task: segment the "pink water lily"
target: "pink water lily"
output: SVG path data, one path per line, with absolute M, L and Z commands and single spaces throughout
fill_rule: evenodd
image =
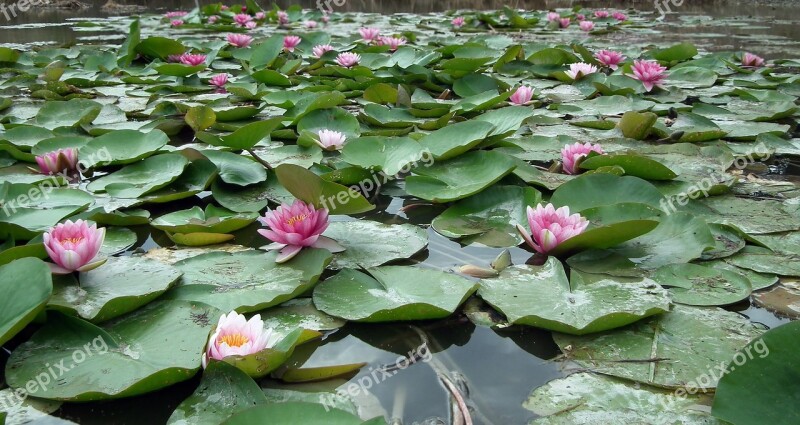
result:
M 330 151 L 338 150 L 342 149 L 346 140 L 346 136 L 340 132 L 325 129 L 318 132 L 318 139 L 313 140 L 323 149 Z
M 37 163 L 42 174 L 53 175 L 60 173 L 73 173 L 77 170 L 78 160 L 78 150 L 74 148 L 67 148 L 54 151 L 35 157 Z
M 565 241 L 582 233 L 591 223 L 579 214 L 570 215 L 569 207 L 565 206 L 557 209 L 551 204 L 544 206 L 540 204 L 535 209 L 528 205 L 527 217 L 531 232 L 518 224 L 517 229 L 528 245 L 539 253 L 546 254 Z
M 284 38 L 283 46 L 286 51 L 290 52 L 294 52 L 295 48 L 301 43 L 301 37 L 297 36 L 290 35 L 285 37 Z
M 188 12 L 184 11 L 172 11 L 165 13 L 165 17 L 170 20 L 176 18 L 182 17 L 186 15 L 187 15 Z
M 249 47 L 253 40 L 253 37 L 245 34 L 236 34 L 232 33 L 227 35 L 227 40 L 230 45 L 236 47 L 240 48 L 244 48 Z
M 645 60 L 636 60 L 633 65 L 632 69 L 634 78 L 641 81 L 648 92 L 652 90 L 655 87 L 661 87 L 663 82 L 667 77 L 666 72 L 667 68 L 655 61 Z
M 620 64 L 626 57 L 620 53 L 615 51 L 605 50 L 600 50 L 594 55 L 597 60 L 603 65 L 613 70 L 617 70 Z
M 207 56 L 200 54 L 184 54 L 180 56 L 180 63 L 187 65 L 193 66 L 197 66 L 205 63 Z
M 327 23 L 326 24 L 330 21 L 330 17 L 326 14 L 324 14 L 321 19 L 323 23 Z
M 214 24 L 218 21 L 220 17 L 217 15 L 213 15 L 208 17 L 207 22 L 209 24 Z
M 598 72 L 598 68 L 596 66 L 586 63 L 581 62 L 577 63 L 570 64 L 570 69 L 565 73 L 574 80 L 577 80 L 587 75 L 592 74 Z
M 171 24 L 172 27 L 178 27 L 183 25 L 184 23 L 184 21 L 179 19 L 175 20 L 172 20 L 170 24 Z
M 245 28 L 250 30 L 254 29 L 258 26 L 257 22 L 253 21 L 249 21 L 251 22 L 247 22 L 244 26 Z
M 459 28 L 463 26 L 465 22 L 465 19 L 466 18 L 458 16 L 460 17 L 455 17 L 451 22 L 452 26 L 456 28 Z
M 579 26 L 582 31 L 589 32 L 593 30 L 595 26 L 594 22 L 590 21 L 582 20 L 584 21 L 580 21 Z
M 604 154 L 604 152 L 601 145 L 587 142 L 583 144 L 577 142 L 572 145 L 565 145 L 561 152 L 562 156 L 562 167 L 564 172 L 568 174 L 575 174 L 579 173 L 577 167 L 582 159 L 588 156 L 591 152 L 595 152 L 599 154 Z
M 528 86 L 520 86 L 509 99 L 513 104 L 520 105 L 526 105 L 530 103 L 533 97 L 534 89 Z
M 254 19 L 249 14 L 241 13 L 233 16 L 233 20 L 236 25 L 241 26 L 245 26 L 247 23 L 252 21 Z
M 245 316 L 232 311 L 227 315 L 222 315 L 214 332 L 209 339 L 206 351 L 202 357 L 202 365 L 205 369 L 211 359 L 222 360 L 230 356 L 244 356 L 257 353 L 274 345 L 277 339 L 271 329 L 265 329 L 261 316 L 257 314 L 248 321 Z
M 290 21 L 288 13 L 284 11 L 278 11 L 277 14 L 278 21 L 279 25 L 284 26 L 282 25 L 287 25 Z
M 624 13 L 620 12 L 616 12 L 611 16 L 615 19 L 621 22 L 627 20 L 627 16 Z
M 390 51 L 395 51 L 401 46 L 405 45 L 408 41 L 402 37 L 399 38 L 395 37 L 380 37 L 378 43 L 380 45 L 385 45 L 390 47 Z
M 336 59 L 337 62 L 340 66 L 348 68 L 352 67 L 358 64 L 361 59 L 360 55 L 353 53 L 349 52 L 345 52 L 338 55 Z
M 305 28 L 309 29 L 313 29 L 317 27 L 318 25 L 318 23 L 317 22 L 313 20 L 309 20 L 304 23 Z
M 318 45 L 314 47 L 313 46 L 312 52 L 314 57 L 319 58 L 323 56 L 326 52 L 334 50 L 333 46 L 332 46 L 328 44 L 323 44 L 325 45 Z
M 54 263 L 48 263 L 53 274 L 68 274 L 77 271 L 85 272 L 101 266 L 107 260 L 97 258 L 105 237 L 105 228 L 98 229 L 96 225 L 89 226 L 87 222 L 80 220 L 74 222 L 67 220 L 66 222 L 57 225 L 43 235 L 43 241 L 47 254 Z
M 281 250 L 275 262 L 283 263 L 288 261 L 295 256 L 305 247 L 310 247 L 326 249 L 332 252 L 340 252 L 345 249 L 332 239 L 320 235 L 328 228 L 328 211 L 324 208 L 317 210 L 311 205 L 297 199 L 292 205 L 283 204 L 275 210 L 268 210 L 264 217 L 259 218 L 260 222 L 270 228 L 257 230 L 261 235 L 275 243 L 263 248 L 269 250 Z
M 254 14 L 256 20 L 264 20 L 266 17 L 266 13 L 262 11 L 260 11 Z
M 547 15 L 547 19 L 549 22 L 561 20 L 561 16 L 559 13 L 555 12 L 549 12 Z
M 765 61 L 764 59 L 752 53 L 746 52 L 742 58 L 742 65 L 748 67 L 760 67 L 764 65 Z
M 380 35 L 380 30 L 377 28 L 364 27 L 364 28 L 359 29 L 359 34 L 361 35 L 363 42 L 370 43 L 378 40 L 378 38 Z
M 224 88 L 224 87 L 227 83 L 229 78 L 228 74 L 217 74 L 210 79 L 209 82 L 210 85 L 220 88 Z
M 577 14 L 575 18 L 578 21 L 584 21 L 586 18 L 587 17 L 583 14 Z
M 604 10 L 599 10 L 594 12 L 594 16 L 599 19 L 607 18 L 611 15 L 610 14 L 608 11 Z
M 563 29 L 567 28 L 569 27 L 571 22 L 570 18 L 561 18 L 559 21 L 559 27 Z

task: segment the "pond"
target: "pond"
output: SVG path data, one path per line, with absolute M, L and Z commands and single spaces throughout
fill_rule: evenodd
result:
M 7 299 L 0 303 L 0 413 L 0 422 L 101 424 L 290 423 L 368 423 L 442 424 L 609 423 L 797 423 L 800 316 L 800 203 L 797 130 L 800 54 L 799 11 L 789 2 L 707 2 L 499 1 L 330 1 L 327 23 L 317 1 L 283 1 L 263 10 L 253 1 L 227 9 L 208 1 L 127 2 L 89 1 L 76 8 L 35 8 L 0 21 L 0 283 Z M 210 335 L 222 315 L 235 310 L 250 318 L 257 312 L 274 334 L 265 351 L 226 357 L 211 353 L 261 342 L 260 329 Z M 66 228 L 83 219 L 105 229 L 102 246 L 89 247 L 103 230 Z M 596 53 L 604 49 L 622 52 L 618 61 Z M 52 243 L 80 254 L 55 255 Z M 12 392 L 22 388 L 29 398 L 20 405 Z M 542 204 L 568 210 L 527 209 Z

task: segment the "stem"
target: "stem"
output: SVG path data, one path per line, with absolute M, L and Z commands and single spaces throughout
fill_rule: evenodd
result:
M 273 167 L 266 161 L 261 158 L 251 149 L 246 149 L 247 152 L 253 157 L 255 161 L 259 163 L 269 170 L 273 170 Z

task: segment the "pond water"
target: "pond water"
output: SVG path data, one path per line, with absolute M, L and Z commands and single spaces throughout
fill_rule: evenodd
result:
M 298 358 L 308 357 L 305 367 L 362 362 L 369 364 L 350 381 L 355 383 L 380 365 L 391 364 L 421 344 L 418 328 L 427 335 L 435 364 L 417 363 L 373 387 L 363 405 L 398 418 L 405 424 L 449 424 L 450 406 L 448 393 L 437 378 L 434 367 L 441 367 L 463 380 L 476 425 L 526 424 L 536 416 L 521 406 L 532 390 L 575 369 L 577 365 L 564 359 L 550 332 L 528 327 L 514 326 L 500 330 L 477 326 L 461 313 L 446 320 L 405 324 L 358 325 L 350 324 L 330 334 L 312 351 L 295 353 Z M 800 10 L 787 2 L 754 5 L 747 2 L 705 1 L 675 7 L 662 23 L 639 31 L 624 31 L 602 35 L 609 45 L 640 44 L 668 45 L 682 41 L 692 42 L 702 51 L 728 51 L 755 50 L 767 58 L 800 57 Z M 87 10 L 33 10 L 6 22 L 0 17 L 0 44 L 22 49 L 49 44 L 113 44 L 122 42 L 127 34 L 130 12 L 101 8 L 107 1 L 92 0 Z M 501 249 L 462 246 L 429 229 L 430 222 L 446 208 L 420 205 L 401 197 L 382 196 L 375 200 L 381 213 L 366 215 L 369 219 L 386 223 L 410 223 L 426 227 L 430 240 L 428 249 L 403 264 L 416 264 L 434 269 L 453 270 L 466 264 L 485 266 L 497 257 Z M 200 381 L 198 377 L 152 394 L 115 401 L 68 404 L 54 412 L 54 416 L 82 424 L 164 424 L 178 404 L 194 392 Z M 617 2 L 589 1 L 387 1 L 349 0 L 334 11 L 379 14 L 434 14 L 453 9 L 499 9 L 505 4 L 515 8 L 536 9 L 564 8 L 579 4 L 589 7 L 613 6 L 655 12 L 654 2 L 628 1 Z M 772 328 L 790 321 L 745 301 L 726 308 Z M 128 254 L 172 244 L 165 234 L 148 226 L 132 227 L 139 239 Z M 135 13 L 149 13 L 192 8 L 194 1 L 161 1 L 155 6 L 133 1 L 125 4 L 142 5 Z M 201 197 L 149 209 L 153 217 L 197 205 L 206 206 L 211 193 L 203 193 Z M 254 233 L 260 226 L 252 225 L 235 233 L 237 243 L 258 248 L 264 242 Z M 525 263 L 532 256 L 530 251 L 513 247 L 510 251 L 515 264 Z M 298 4 L 314 9 L 317 1 L 277 1 L 283 7 Z M 308 384 L 309 389 L 334 388 L 345 381 Z M 266 381 L 263 386 L 284 388 L 276 382 Z M 187 144 L 193 137 L 185 132 L 180 135 Z M 342 24 L 342 31 L 351 30 L 355 25 Z M 142 36 L 157 34 L 146 28 Z M 4 363 L 8 354 L 0 353 Z M 194 36 L 202 40 L 202 32 Z

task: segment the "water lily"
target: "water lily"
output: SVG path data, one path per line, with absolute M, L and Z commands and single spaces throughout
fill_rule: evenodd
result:
M 236 25 L 241 26 L 246 26 L 244 25 L 251 21 L 254 19 L 249 14 L 241 13 L 233 16 L 233 20 Z
M 565 73 L 574 80 L 577 80 L 587 75 L 598 72 L 598 68 L 596 66 L 586 63 L 581 62 L 577 63 L 570 64 L 570 69 Z
M 465 18 L 460 16 L 459 17 L 455 17 L 451 22 L 452 26 L 456 28 L 460 28 L 464 25 L 465 21 Z
M 222 315 L 214 332 L 209 339 L 206 352 L 202 355 L 202 367 L 206 368 L 210 359 L 221 360 L 230 356 L 243 356 L 257 353 L 274 345 L 277 341 L 271 329 L 266 329 L 259 313 L 255 315 L 248 321 L 245 316 L 232 311 L 227 315 Z
M 50 152 L 40 156 L 35 157 L 37 163 L 42 174 L 51 175 L 62 173 L 73 173 L 77 170 L 78 160 L 78 150 L 74 148 L 67 148 Z
M 165 15 L 164 16 L 168 19 L 172 19 L 181 17 L 185 16 L 189 12 L 183 11 L 172 11 L 165 13 Z
M 389 46 L 390 51 L 395 51 L 401 46 L 405 45 L 408 41 L 402 37 L 399 38 L 395 37 L 380 37 L 378 44 L 383 45 Z
M 264 217 L 259 218 L 260 222 L 270 228 L 257 230 L 260 234 L 273 242 L 264 249 L 273 250 L 281 249 L 275 262 L 282 263 L 288 261 L 295 256 L 305 247 L 311 247 L 327 249 L 332 252 L 340 252 L 345 249 L 332 239 L 320 235 L 328 228 L 328 211 L 324 208 L 317 210 L 311 205 L 297 199 L 292 205 L 283 204 L 275 210 L 268 210 Z
M 520 86 L 509 99 L 513 104 L 520 105 L 526 105 L 530 103 L 534 92 L 534 89 L 528 86 Z
M 251 30 L 256 28 L 258 24 L 254 21 L 250 21 L 245 24 L 244 27 L 250 30 Z
M 323 149 L 330 151 L 338 150 L 342 149 L 346 140 L 346 136 L 340 132 L 325 129 L 318 132 L 319 139 L 314 141 Z
M 764 65 L 765 61 L 764 59 L 752 53 L 746 52 L 742 58 L 742 65 L 748 67 L 760 67 Z
M 595 25 L 594 22 L 590 21 L 582 20 L 584 21 L 580 21 L 579 26 L 582 31 L 588 32 L 593 30 Z
M 249 47 L 253 40 L 253 37 L 245 34 L 236 34 L 232 33 L 227 35 L 227 40 L 230 45 L 235 47 L 242 48 Z
M 584 21 L 586 18 L 587 17 L 583 14 L 577 14 L 575 18 L 576 18 L 577 21 Z
M 571 22 L 570 18 L 561 18 L 559 21 L 559 27 L 563 29 L 569 27 Z
M 364 27 L 364 28 L 359 29 L 359 33 L 361 36 L 363 42 L 370 43 L 377 40 L 380 35 L 380 30 L 377 28 Z
M 309 29 L 313 29 L 317 27 L 318 25 L 318 23 L 317 22 L 313 20 L 309 20 L 304 23 L 305 28 Z
M 313 46 L 312 52 L 314 56 L 314 57 L 319 58 L 323 56 L 326 52 L 334 50 L 333 46 L 332 46 L 328 44 L 323 44 L 325 45 L 318 45 L 314 47 Z
M 655 61 L 645 60 L 636 60 L 633 65 L 632 69 L 634 78 L 641 81 L 648 92 L 652 90 L 655 87 L 661 87 L 662 83 L 667 77 L 666 72 L 667 68 Z
M 179 19 L 175 20 L 172 20 L 171 22 L 171 26 L 174 27 L 178 27 L 183 25 L 184 23 L 184 21 Z
M 256 20 L 264 20 L 266 17 L 266 13 L 262 11 L 256 12 L 254 16 Z
M 172 55 L 168 55 L 167 58 L 167 62 L 170 63 L 180 63 L 181 61 L 181 56 L 183 55 L 178 54 L 174 54 Z
M 67 220 L 66 222 L 57 225 L 43 235 L 43 241 L 46 252 L 54 263 L 48 263 L 53 274 L 67 274 L 77 271 L 85 272 L 98 267 L 104 263 L 107 259 L 97 259 L 105 237 L 105 228 L 98 229 L 96 225 L 89 226 L 87 222 L 80 220 L 74 222 Z
M 594 55 L 597 60 L 603 65 L 608 67 L 613 70 L 617 70 L 620 64 L 625 58 L 625 56 L 618 52 L 609 50 L 600 50 Z
M 180 63 L 187 65 L 193 66 L 197 66 L 205 63 L 207 56 L 200 54 L 187 54 L 180 55 Z
M 210 79 L 209 82 L 210 85 L 220 88 L 223 88 L 227 83 L 229 78 L 228 74 L 217 74 Z
M 213 15 L 208 17 L 207 22 L 208 24 L 212 24 L 216 23 L 219 19 L 220 17 L 217 15 Z
M 340 66 L 348 68 L 352 67 L 358 64 L 361 59 L 360 55 L 353 53 L 349 52 L 345 52 L 338 55 L 336 59 L 337 62 Z
M 284 26 L 282 25 L 287 25 L 290 21 L 288 13 L 284 11 L 278 11 L 277 14 L 278 21 L 279 25 Z
M 284 39 L 283 46 L 286 51 L 290 52 L 294 52 L 295 48 L 300 44 L 301 40 L 300 36 L 295 36 L 291 35 L 284 37 Z
M 604 154 L 604 152 L 601 145 L 587 142 L 583 144 L 577 142 L 572 145 L 565 145 L 561 152 L 562 156 L 562 167 L 564 172 L 568 174 L 576 174 L 580 171 L 577 168 L 579 161 L 589 155 L 589 153 L 594 152 L 600 154 Z
M 549 22 L 556 21 L 561 19 L 561 15 L 559 13 L 555 12 L 549 12 L 547 15 L 547 19 Z
M 599 19 L 608 18 L 610 15 L 611 14 L 607 11 L 603 10 L 599 10 L 594 12 L 594 16 Z
M 517 229 L 528 245 L 539 253 L 546 254 L 565 241 L 582 233 L 591 223 L 579 214 L 570 215 L 569 207 L 565 206 L 557 209 L 550 203 L 544 207 L 540 203 L 535 209 L 528 205 L 527 218 L 531 230 L 530 234 L 522 225 L 517 225 Z
M 627 16 L 624 13 L 620 12 L 616 12 L 611 16 L 615 19 L 619 21 L 623 21 L 627 20 Z
M 327 24 L 330 20 L 330 18 L 328 14 L 327 13 L 323 15 L 321 19 L 323 23 Z

